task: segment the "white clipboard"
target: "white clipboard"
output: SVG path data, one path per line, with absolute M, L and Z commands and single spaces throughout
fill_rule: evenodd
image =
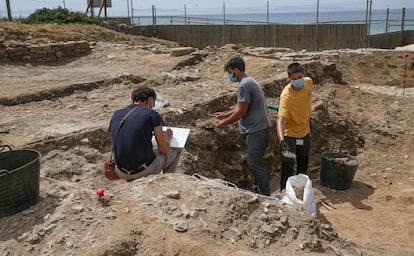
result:
M 170 141 L 170 147 L 175 148 L 184 148 L 185 145 L 189 135 L 190 129 L 186 128 L 170 127 L 165 127 L 164 125 L 163 130 L 164 131 L 168 130 L 166 129 L 168 128 L 172 130 L 173 132 L 173 136 Z M 152 137 L 152 142 L 153 146 L 157 146 L 157 142 L 156 141 L 155 136 Z

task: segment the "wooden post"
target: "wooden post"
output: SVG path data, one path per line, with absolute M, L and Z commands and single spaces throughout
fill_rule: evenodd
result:
M 92 10 L 92 0 L 88 0 L 87 7 L 85 13 L 85 15 L 87 15 L 90 7 Z
M 98 14 L 98 17 L 100 17 L 101 12 L 104 7 L 105 10 L 105 18 L 107 17 L 106 6 L 106 0 L 102 0 Z
M 12 17 L 10 5 L 10 1 L 8 0 L 6 0 L 6 4 L 8 16 L 8 20 L 11 21 L 12 21 Z

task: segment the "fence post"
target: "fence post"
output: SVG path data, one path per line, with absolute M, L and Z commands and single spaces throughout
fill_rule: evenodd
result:
M 157 36 L 156 18 L 156 6 L 154 5 L 152 5 L 152 11 L 153 27 L 153 36 Z
M 128 0 L 126 1 L 127 3 L 127 9 L 128 23 L 129 28 L 132 24 L 130 17 L 130 12 L 129 1 Z
M 226 25 L 226 15 L 225 6 L 225 2 L 223 2 L 223 33 L 222 40 L 223 40 L 222 45 L 223 47 L 226 43 L 226 36 L 227 32 Z
M 389 8 L 387 8 L 386 19 L 386 28 L 385 33 L 388 33 L 389 25 L 389 12 L 390 12 Z
M 315 39 L 316 43 L 316 51 L 319 51 L 319 39 L 318 41 L 319 35 L 319 0 L 317 0 L 317 6 L 316 21 L 316 41 Z
M 6 5 L 8 17 L 9 22 L 10 21 L 12 21 L 12 15 L 11 11 L 10 2 L 9 0 L 6 0 Z
M 402 14 L 401 27 L 401 31 L 404 31 L 405 21 L 406 10 L 404 7 L 402 10 Z
M 184 4 L 184 16 L 185 22 L 184 20 L 186 26 L 187 22 L 187 13 L 186 4 Z
M 372 13 L 372 0 L 370 0 L 369 15 L 368 30 L 368 34 L 370 34 L 371 30 L 369 29 L 371 29 Z
M 133 1 L 131 0 L 131 5 L 130 3 L 131 7 L 131 24 L 134 24 L 134 15 L 133 8 L 134 10 L 133 5 Z M 105 7 L 105 18 L 106 16 L 106 5 Z
M 184 23 L 185 21 L 184 26 L 184 30 L 185 44 L 188 45 L 189 45 L 189 41 L 187 31 L 187 11 L 186 4 L 184 4 L 184 11 L 185 15 L 184 19 L 185 19 Z
M 267 23 L 269 23 L 269 1 L 267 1 Z

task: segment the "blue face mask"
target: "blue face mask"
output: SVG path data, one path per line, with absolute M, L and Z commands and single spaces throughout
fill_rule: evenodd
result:
M 233 73 L 229 73 L 228 76 L 229 80 L 234 83 L 237 82 L 237 76 L 235 77 L 234 78 Z
M 302 78 L 294 80 L 291 81 L 292 86 L 296 88 L 297 89 L 299 89 L 303 87 L 304 83 L 304 79 L 302 76 Z

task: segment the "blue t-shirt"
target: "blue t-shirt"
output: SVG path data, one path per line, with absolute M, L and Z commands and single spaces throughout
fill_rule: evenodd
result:
M 151 141 L 153 134 L 154 127 L 160 126 L 164 124 L 164 122 L 158 112 L 143 106 L 138 106 L 130 116 L 129 116 L 120 129 L 115 144 L 115 150 L 114 155 L 117 166 L 132 171 L 137 170 L 142 164 L 151 162 L 156 158 Z M 109 129 L 112 141 L 113 141 L 117 129 L 123 117 L 133 108 L 138 105 L 132 104 L 125 108 L 115 111 L 110 122 Z
M 256 80 L 249 76 L 245 76 L 247 77 L 243 77 L 238 88 L 238 102 L 248 102 L 249 106 L 248 110 L 245 116 L 238 121 L 241 134 L 242 133 L 250 133 L 259 131 L 271 127 L 271 122 L 267 110 L 267 106 L 265 100 L 264 94 Z

